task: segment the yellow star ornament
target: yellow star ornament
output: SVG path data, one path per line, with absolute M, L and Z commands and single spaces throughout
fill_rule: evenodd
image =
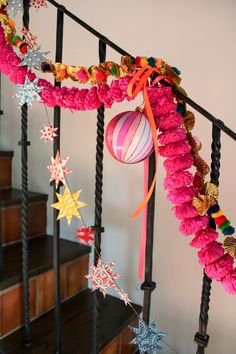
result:
M 72 219 L 72 216 L 76 216 L 77 218 L 81 219 L 80 213 L 79 213 L 78 209 L 83 207 L 87 205 L 86 203 L 81 202 L 77 200 L 80 196 L 81 190 L 76 192 L 77 193 L 71 194 L 69 188 L 67 184 L 63 195 L 56 193 L 57 199 L 58 197 L 58 202 L 51 205 L 54 208 L 60 211 L 57 220 L 62 219 L 60 218 L 66 217 L 69 226 Z

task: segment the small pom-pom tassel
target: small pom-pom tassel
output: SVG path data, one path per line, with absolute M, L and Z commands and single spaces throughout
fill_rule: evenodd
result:
M 210 215 L 219 211 L 220 209 L 219 205 L 217 204 L 215 204 L 209 208 L 207 213 L 209 214 L 207 215 Z
M 216 223 L 218 227 L 224 224 L 227 220 L 227 217 L 226 219 L 225 215 L 220 216 L 216 218 L 215 218 L 211 215 L 215 220 L 215 224 Z
M 222 279 L 221 278 L 221 283 L 222 283 L 224 288 L 227 293 L 235 295 L 236 293 L 236 270 L 235 268 L 232 272 L 227 275 Z
M 167 130 L 179 127 L 182 125 L 183 125 L 183 118 L 179 113 L 175 112 L 171 112 L 171 113 L 164 115 L 159 116 L 156 120 L 156 125 L 160 130 L 161 131 L 167 131 Z
M 106 76 L 104 72 L 100 71 L 99 70 L 96 74 L 96 80 L 100 81 L 104 81 L 106 78 Z
M 166 144 L 178 142 L 186 138 L 186 131 L 184 128 L 178 127 L 179 128 L 172 129 L 162 133 L 158 136 L 158 139 L 161 145 L 166 145 Z
M 204 248 L 202 249 L 198 252 L 199 262 L 201 266 L 205 267 L 205 266 L 210 264 L 218 259 L 224 255 L 224 250 L 221 243 L 217 242 L 218 241 L 213 241 Z
M 192 201 L 193 197 L 195 197 L 197 196 L 197 192 L 194 187 L 181 187 L 183 188 L 178 188 L 171 191 L 170 190 L 167 196 L 168 200 L 173 204 L 180 204 Z
M 196 248 L 203 248 L 213 241 L 214 241 L 218 238 L 218 234 L 216 230 L 212 228 L 205 228 L 207 229 L 202 229 L 198 231 L 193 239 L 190 243 L 190 246 Z
M 218 227 L 223 231 L 228 227 L 230 226 L 230 222 L 231 221 L 227 220 L 220 226 Z
M 22 54 L 26 54 L 27 52 L 27 44 L 26 43 L 22 43 L 20 47 L 20 51 Z
M 164 146 L 160 146 L 159 148 L 159 152 L 160 156 L 167 158 L 176 157 L 174 156 L 186 154 L 190 152 L 191 151 L 191 147 L 187 141 L 183 140 L 178 142 L 172 143 L 170 143 Z
M 235 232 L 235 228 L 231 226 L 226 227 L 223 231 L 223 233 L 225 236 L 229 236 L 234 234 Z
M 220 258 L 216 261 L 205 267 L 205 271 L 206 275 L 212 279 L 217 280 L 219 280 L 224 277 L 228 274 L 233 270 L 233 265 L 234 261 L 232 257 L 229 255 L 227 254 Z
M 167 172 L 175 172 L 185 170 L 189 168 L 193 165 L 194 161 L 194 160 L 191 154 L 186 154 L 186 155 L 174 157 L 175 158 L 165 160 L 164 162 L 164 166 Z
M 184 219 L 181 221 L 179 229 L 185 236 L 188 236 L 193 234 L 202 229 L 207 227 L 208 225 L 208 217 L 206 216 L 199 216 L 191 218 L 185 219 Z
M 199 216 L 198 215 L 196 208 L 192 206 L 191 202 L 187 203 L 184 203 L 180 205 L 178 205 L 172 208 L 173 211 L 176 217 L 181 220 L 184 219 L 195 217 Z
M 172 190 L 178 188 L 185 187 L 183 186 L 188 186 L 192 183 L 193 179 L 193 175 L 188 171 L 180 171 L 172 174 L 168 174 L 164 180 L 164 188 L 168 190 Z

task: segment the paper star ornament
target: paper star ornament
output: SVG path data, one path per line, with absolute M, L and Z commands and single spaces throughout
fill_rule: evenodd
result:
M 57 151 L 55 159 L 52 156 L 51 159 L 52 164 L 48 166 L 47 167 L 51 173 L 50 183 L 51 181 L 55 181 L 56 188 L 58 188 L 59 182 L 61 182 L 64 184 L 66 184 L 65 177 L 65 175 L 70 173 L 73 171 L 66 167 L 65 166 L 69 158 L 68 155 L 65 159 L 61 159 L 60 156 L 59 151 Z
M 101 258 L 99 258 L 97 266 L 93 266 L 92 265 L 90 274 L 86 275 L 85 277 L 93 282 L 93 286 L 92 291 L 96 291 L 94 290 L 99 289 L 102 291 L 104 297 L 105 297 L 109 288 L 115 288 L 117 287 L 114 281 L 114 280 L 119 278 L 120 276 L 119 274 L 111 272 L 115 263 L 113 262 L 106 266 Z
M 26 103 L 30 106 L 32 107 L 32 103 L 35 101 L 39 101 L 41 98 L 39 94 L 42 91 L 43 87 L 39 87 L 38 84 L 38 78 L 31 82 L 29 80 L 27 76 L 23 85 L 17 84 L 19 85 L 16 85 L 18 89 L 18 92 L 14 96 L 20 99 L 19 106 L 20 107 L 24 105 Z
M 31 31 L 24 26 L 23 27 L 21 31 L 24 36 L 24 40 L 27 44 L 29 48 L 35 48 L 33 47 L 37 46 L 36 39 L 37 41 L 37 37 L 31 33 Z
M 45 0 L 30 0 L 30 6 L 34 7 L 37 11 L 38 10 L 42 7 L 45 6 L 43 7 L 48 7 L 47 5 L 47 1 Z
M 21 58 L 24 60 L 18 65 L 20 66 L 24 66 L 26 65 L 30 71 L 33 68 L 41 69 L 41 63 L 47 60 L 48 59 L 44 56 L 50 52 L 41 52 L 40 49 L 41 48 L 40 46 L 36 49 L 28 48 L 27 53 L 26 55 L 21 55 Z
M 86 203 L 81 202 L 77 200 L 81 194 L 81 190 L 76 192 L 77 193 L 71 194 L 71 193 L 67 184 L 63 195 L 56 193 L 57 199 L 58 197 L 58 202 L 51 205 L 55 209 L 59 210 L 59 214 L 57 218 L 57 220 L 62 219 L 60 218 L 66 217 L 69 226 L 70 224 L 73 216 L 77 217 L 77 218 L 81 219 L 80 213 L 79 213 L 78 209 L 83 207 L 87 205 Z
M 55 137 L 57 137 L 56 130 L 57 132 L 58 128 L 54 128 L 51 123 L 49 126 L 44 126 L 44 128 L 39 131 L 42 133 L 42 134 L 40 138 L 40 139 L 44 139 L 45 143 L 47 143 L 49 141 L 53 142 Z
M 84 242 L 85 244 L 90 245 L 90 241 L 94 241 L 94 236 L 95 232 L 91 230 L 91 227 L 82 227 L 81 229 L 77 229 L 76 232 L 76 238 L 79 239 L 80 243 L 82 243 Z M 82 240 L 83 242 L 81 242 Z
M 161 340 L 166 337 L 167 333 L 160 331 L 158 331 L 156 327 L 156 321 L 153 321 L 150 325 L 146 325 L 146 324 L 141 318 L 139 321 L 139 328 L 131 327 L 132 326 L 128 327 L 136 334 L 136 337 L 129 343 L 132 344 L 137 344 L 140 352 L 140 354 L 144 354 L 147 353 L 152 354 L 156 354 L 158 349 L 162 350 L 166 348 L 165 347 L 164 345 L 160 343 Z
M 129 299 L 128 294 L 124 293 L 123 290 L 117 287 L 117 289 L 115 289 L 121 300 L 124 301 L 125 305 L 131 304 L 131 300 Z
M 8 11 L 12 11 L 13 13 L 13 17 L 15 17 L 16 16 L 18 12 L 22 12 L 23 14 L 23 0 L 8 0 L 8 3 L 6 8 Z

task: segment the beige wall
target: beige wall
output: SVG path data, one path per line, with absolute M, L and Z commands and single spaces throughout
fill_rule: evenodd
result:
M 235 101 L 236 63 L 235 37 L 236 29 L 236 4 L 235 0 L 141 1 L 107 0 L 99 1 L 93 0 L 81 1 L 63 0 L 62 3 L 82 18 L 132 54 L 162 57 L 182 70 L 183 85 L 191 97 L 234 129 L 236 129 L 234 106 Z M 193 342 L 193 337 L 197 329 L 202 276 L 202 272 L 198 263 L 196 252 L 188 246 L 189 239 L 182 236 L 178 231 L 178 224 L 171 212 L 171 207 L 162 186 L 164 171 L 160 160 L 158 176 L 153 278 L 157 283 L 157 289 L 153 294 L 151 318 L 158 319 L 161 329 L 169 332 L 168 341 L 180 354 L 194 354 L 197 348 Z M 106 261 L 115 260 L 116 269 L 122 276 L 120 284 L 134 301 L 142 302 L 142 295 L 137 277 L 137 271 L 141 218 L 131 221 L 128 217 L 142 197 L 142 165 L 126 166 L 115 162 L 105 149 L 104 170 L 104 210 L 103 223 L 106 229 L 103 239 L 103 254 Z M 61 153 L 71 157 L 68 164 L 75 172 L 68 177 L 73 191 L 82 188 L 81 200 L 88 202 L 89 206 L 83 210 L 83 215 L 88 224 L 93 224 L 94 199 L 94 169 L 96 112 L 78 112 L 72 113 L 65 111 L 62 114 L 62 136 Z M 207 354 L 235 354 L 236 298 L 225 293 L 220 285 L 213 283 L 209 328 L 210 342 Z M 50 193 L 49 174 L 46 168 L 51 155 L 51 146 L 39 140 L 39 130 L 46 121 L 45 112 L 41 105 L 35 104 L 29 116 L 29 136 L 31 143 L 29 150 L 29 166 L 30 178 L 29 185 L 32 190 Z M 20 186 L 20 153 L 17 144 L 20 133 L 20 111 L 16 110 L 17 102 L 11 98 L 16 89 L 3 77 L 2 103 L 5 114 L 1 122 L 1 148 L 15 150 L 14 167 L 14 186 Z M 97 63 L 97 40 L 69 20 L 65 20 L 64 62 L 88 66 Z M 220 202 L 229 217 L 236 223 L 234 202 L 236 197 L 234 184 L 235 178 L 235 144 L 223 134 L 222 141 L 222 161 Z M 50 5 L 49 8 L 33 14 L 31 18 L 33 32 L 38 35 L 43 50 L 51 50 L 50 58 L 54 58 L 55 18 L 55 11 Z M 195 132 L 201 138 L 203 145 L 202 155 L 209 161 L 210 155 L 210 124 L 197 113 L 197 120 Z M 138 98 L 134 104 L 118 104 L 106 113 L 106 123 L 117 113 L 140 104 L 142 100 Z M 62 236 L 73 240 L 74 229 L 80 225 L 75 220 L 69 228 L 62 222 Z M 119 60 L 119 55 L 108 49 L 107 59 Z M 49 206 L 48 211 L 50 233 L 52 223 L 51 218 L 52 214 Z M 51 117 L 52 109 L 48 109 Z

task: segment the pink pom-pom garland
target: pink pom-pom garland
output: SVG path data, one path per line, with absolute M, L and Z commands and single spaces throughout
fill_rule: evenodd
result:
M 236 271 L 233 267 L 233 258 L 226 253 L 221 243 L 216 241 L 218 234 L 215 230 L 209 227 L 209 216 L 199 216 L 196 210 L 191 203 L 194 196 L 199 193 L 202 184 L 195 181 L 203 178 L 198 175 L 193 176 L 188 170 L 194 165 L 201 171 L 197 163 L 202 161 L 194 155 L 185 124 L 192 126 L 192 122 L 185 122 L 183 116 L 176 111 L 177 105 L 170 87 L 161 86 L 157 88 L 151 87 L 147 88 L 149 97 L 156 123 L 156 127 L 162 132 L 159 137 L 160 145 L 160 155 L 169 158 L 163 162 L 167 173 L 164 183 L 165 189 L 169 190 L 168 197 L 171 202 L 176 204 L 173 209 L 176 216 L 180 221 L 180 229 L 184 235 L 196 234 L 190 243 L 192 247 L 200 248 L 198 254 L 200 264 L 204 267 L 208 276 L 221 282 L 226 292 L 236 295 Z M 38 86 L 43 87 L 40 95 L 43 103 L 50 107 L 58 106 L 71 110 L 93 110 L 99 108 L 102 104 L 109 109 L 114 103 L 132 99 L 127 95 L 127 90 L 131 77 L 127 76 L 120 79 L 114 80 L 109 84 L 101 84 L 88 89 L 84 89 L 61 87 L 56 87 L 44 79 L 38 79 Z M 15 84 L 24 84 L 27 76 L 31 82 L 36 78 L 35 74 L 27 70 L 27 66 L 18 66 L 22 61 L 6 42 L 3 30 L 0 26 L 0 70 Z M 206 174 L 206 167 L 202 166 L 202 175 Z M 80 72 L 81 78 L 85 80 L 84 73 Z

